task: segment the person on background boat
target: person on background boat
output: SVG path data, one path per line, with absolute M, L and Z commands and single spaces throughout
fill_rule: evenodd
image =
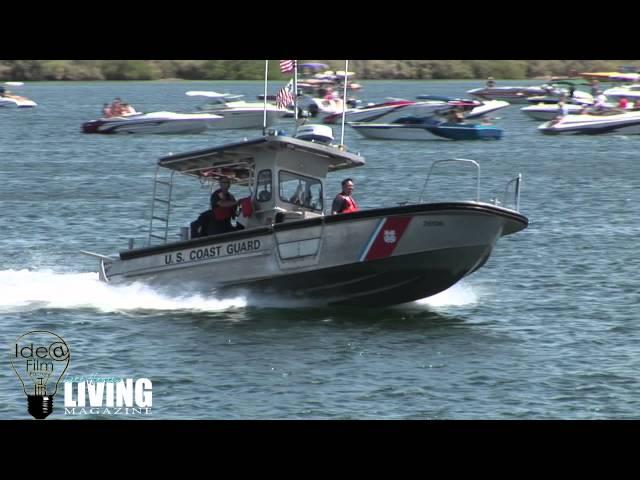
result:
M 464 116 L 462 110 L 459 108 L 455 108 L 449 112 L 449 114 L 447 118 L 449 122 L 454 123 L 460 123 L 464 122 Z
M 338 96 L 334 91 L 332 87 L 328 87 L 324 96 L 323 99 L 328 100 L 335 100 L 339 97 Z
M 625 109 L 628 107 L 628 99 L 625 97 L 621 97 L 618 103 L 618 108 Z
M 350 177 L 341 182 L 342 188 L 342 192 L 337 195 L 334 200 L 332 206 L 332 214 L 346 213 L 350 213 L 358 211 L 358 207 L 352 196 L 354 186 L 354 182 Z
M 605 95 L 601 92 L 599 92 L 595 98 L 595 102 L 594 106 L 596 110 L 600 111 L 605 109 L 606 107 L 606 103 L 607 99 Z
M 0 97 L 21 100 L 25 98 L 18 95 L 16 95 L 12 94 L 9 90 L 6 90 L 6 88 L 2 86 L 0 86 Z
M 486 85 L 487 88 L 491 88 L 495 87 L 496 84 L 494 78 L 490 76 L 487 80 Z
M 126 103 L 122 103 L 122 115 L 131 115 L 137 113 L 135 109 L 130 104 Z
M 111 111 L 111 109 L 108 103 L 104 103 L 102 109 L 102 117 L 104 118 L 108 118 L 112 116 Z
M 122 115 L 122 103 L 120 97 L 116 97 L 113 101 L 110 108 L 111 114 L 111 116 L 118 116 Z
M 555 121 L 559 121 L 569 113 L 568 109 L 568 105 L 564 102 L 566 101 L 560 100 L 557 105 L 558 107 L 558 114 Z

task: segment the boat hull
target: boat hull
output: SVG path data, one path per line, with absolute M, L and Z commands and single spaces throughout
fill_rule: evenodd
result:
M 361 135 L 366 138 L 374 139 L 393 140 L 442 140 L 442 138 L 434 134 L 426 127 L 422 125 L 392 124 L 377 124 L 353 122 L 348 124 L 353 128 Z
M 443 204 L 425 204 L 371 210 L 291 222 L 123 252 L 111 262 L 103 261 L 102 279 L 115 283 L 141 281 L 163 288 L 193 291 L 247 291 L 302 298 L 328 304 L 379 306 L 399 304 L 433 295 L 446 289 L 484 264 L 499 237 L 521 230 L 527 226 L 527 218 L 512 210 L 476 202 L 462 202 Z
M 386 124 L 405 117 L 418 117 L 420 118 L 431 117 L 439 113 L 447 112 L 453 108 L 450 104 L 444 101 L 426 101 L 420 102 L 400 101 L 387 105 L 371 107 L 358 108 L 346 111 L 345 118 L 345 122 Z M 342 112 L 330 115 L 324 118 L 323 122 L 329 124 L 340 123 L 342 120 Z
M 528 98 L 544 94 L 545 90 L 535 87 L 494 87 L 492 88 L 479 88 L 467 91 L 467 93 L 480 99 L 488 101 L 493 100 L 507 101 L 511 104 L 524 104 L 528 103 Z
M 558 123 L 548 122 L 541 125 L 538 128 L 542 133 L 552 135 L 564 134 L 567 135 L 587 135 L 616 134 L 621 135 L 640 134 L 640 112 L 633 113 L 596 117 L 585 115 L 572 115 L 566 116 Z
M 428 128 L 435 134 L 440 137 L 452 140 L 497 140 L 501 138 L 503 133 L 502 129 L 490 125 L 463 124 L 444 122 Z
M 544 121 L 552 120 L 560 115 L 560 111 L 557 105 L 531 105 L 533 106 L 524 107 L 519 109 L 529 117 L 535 120 Z M 570 114 L 577 114 L 581 111 L 583 107 L 578 105 L 565 105 L 566 111 Z
M 0 97 L 0 107 L 21 108 L 32 108 L 38 106 L 34 101 L 24 98 L 8 98 Z
M 214 130 L 235 129 L 257 129 L 263 127 L 264 119 L 264 113 L 263 109 L 242 110 L 234 109 L 213 109 L 208 112 L 224 117 L 219 121 L 209 124 L 209 128 Z M 266 123 L 267 127 L 271 126 L 287 113 L 283 110 L 267 110 Z
M 82 126 L 83 133 L 109 134 L 191 134 L 204 132 L 210 126 L 221 121 L 222 116 L 206 114 L 178 114 L 171 112 L 155 112 L 153 113 L 102 119 L 85 122 Z

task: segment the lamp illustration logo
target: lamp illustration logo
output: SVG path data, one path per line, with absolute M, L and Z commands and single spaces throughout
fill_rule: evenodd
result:
M 53 404 L 53 398 L 57 391 L 59 381 L 69 365 L 70 355 L 69 347 L 62 338 L 52 332 L 38 330 L 29 332 L 17 338 L 11 353 L 11 364 L 21 382 L 28 401 L 28 411 L 35 419 L 44 419 L 52 412 Z

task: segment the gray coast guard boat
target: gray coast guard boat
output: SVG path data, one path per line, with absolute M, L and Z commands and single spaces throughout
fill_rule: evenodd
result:
M 295 138 L 271 132 L 259 138 L 160 158 L 157 167 L 148 244 L 140 248 L 131 248 L 111 256 L 82 252 L 100 258 L 100 279 L 114 284 L 139 281 L 158 286 L 172 286 L 188 292 L 250 291 L 319 300 L 323 303 L 365 306 L 385 306 L 409 302 L 439 293 L 478 269 L 486 262 L 499 238 L 527 228 L 528 219 L 518 212 L 520 175 L 509 182 L 505 193 L 513 194 L 514 209 L 476 200 L 444 203 L 421 203 L 362 210 L 349 214 L 324 215 L 324 185 L 328 172 L 365 165 L 365 158 L 325 141 L 313 132 L 314 127 Z M 251 197 L 242 201 L 244 211 L 237 216 L 244 229 L 216 235 L 189 239 L 188 228 L 181 227 L 181 236 L 174 232 L 175 240 L 169 240 L 169 215 L 175 175 L 184 175 L 214 185 L 221 176 L 251 189 Z M 479 193 L 479 165 L 471 160 L 448 160 L 476 166 Z M 168 195 L 163 199 L 159 194 L 161 187 L 167 187 Z M 169 180 L 161 180 L 162 171 Z

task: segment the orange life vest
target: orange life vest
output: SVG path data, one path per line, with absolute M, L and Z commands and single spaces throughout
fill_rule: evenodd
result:
M 234 215 L 235 211 L 235 207 L 217 207 L 213 209 L 214 218 L 217 220 L 222 220 L 231 219 Z
M 222 221 L 230 219 L 234 217 L 236 212 L 236 206 L 229 207 L 225 207 L 217 206 L 213 207 L 214 203 L 212 200 L 212 207 L 214 219 L 218 221 Z M 216 190 L 213 195 L 219 200 L 231 200 L 235 201 L 235 199 L 230 193 L 226 192 L 226 193 L 221 190 Z
M 343 197 L 347 203 L 347 207 L 339 213 L 350 213 L 358 211 L 358 207 L 354 199 L 350 196 L 343 196 Z

